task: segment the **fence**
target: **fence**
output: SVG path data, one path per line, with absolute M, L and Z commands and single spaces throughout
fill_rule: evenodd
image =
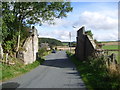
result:
M 113 72 L 113 71 L 117 71 L 115 72 L 120 73 L 120 63 L 116 60 L 116 56 L 115 53 L 113 53 L 109 55 L 108 52 L 111 51 L 120 51 L 120 50 L 108 50 L 99 49 L 95 50 L 95 54 L 94 52 L 95 57 L 98 57 L 103 56 L 104 58 L 105 63 L 108 69 Z

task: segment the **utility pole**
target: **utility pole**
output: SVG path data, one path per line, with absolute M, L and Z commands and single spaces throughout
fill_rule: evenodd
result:
M 70 44 L 69 42 L 70 52 L 71 54 L 71 32 L 69 32 Z

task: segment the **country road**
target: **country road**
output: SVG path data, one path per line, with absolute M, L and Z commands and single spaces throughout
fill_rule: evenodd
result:
M 41 65 L 27 73 L 23 75 L 8 81 L 3 83 L 3 87 L 12 88 L 17 88 L 15 89 L 20 88 L 80 88 L 85 89 L 85 86 L 80 76 L 79 77 L 79 73 L 76 70 L 74 65 L 67 57 L 65 51 L 58 51 L 57 53 L 53 53 L 45 57 L 45 62 Z

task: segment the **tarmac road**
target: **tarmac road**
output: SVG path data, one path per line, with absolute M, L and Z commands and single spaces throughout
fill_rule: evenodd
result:
M 85 89 L 85 85 L 75 68 L 74 64 L 67 58 L 65 51 L 58 51 L 57 53 L 53 53 L 45 57 L 46 60 L 45 61 L 43 65 L 41 65 L 27 73 L 14 79 L 8 81 L 3 83 L 3 87 L 8 88 L 80 88 Z

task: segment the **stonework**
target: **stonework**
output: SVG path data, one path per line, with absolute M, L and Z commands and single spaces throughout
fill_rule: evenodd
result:
M 94 41 L 90 36 L 85 34 L 85 27 L 81 27 L 77 32 L 77 43 L 76 47 L 75 54 L 78 59 L 83 60 L 89 56 L 91 56 L 95 49 L 96 49 L 96 45 Z
M 28 64 L 32 63 L 36 60 L 38 51 L 38 41 L 37 30 L 34 28 L 30 29 L 32 30 L 31 33 L 31 34 L 26 40 L 22 48 L 25 49 L 23 51 L 19 51 L 17 57 L 22 60 L 23 60 L 24 64 Z

